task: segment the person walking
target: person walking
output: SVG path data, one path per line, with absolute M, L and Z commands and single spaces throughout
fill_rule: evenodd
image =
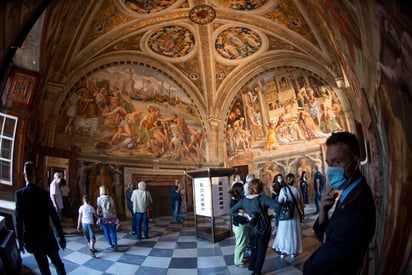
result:
M 94 225 L 94 217 L 97 217 L 96 211 L 95 211 L 94 207 L 89 204 L 89 199 L 88 195 L 84 195 L 83 198 L 83 205 L 81 205 L 78 211 L 79 214 L 78 219 L 77 230 L 79 233 L 82 229 L 83 230 L 84 236 L 88 244 L 91 256 L 96 259 L 95 251 L 96 253 L 95 246 L 96 240 L 95 236 Z
M 278 201 L 281 204 L 286 201 L 293 202 L 294 206 L 294 214 L 292 218 L 288 220 L 281 220 L 280 219 L 276 237 L 273 243 L 272 248 L 280 254 L 282 258 L 288 255 L 290 255 L 293 259 L 298 253 L 302 253 L 302 245 L 301 222 L 301 218 L 298 209 L 299 208 L 303 210 L 304 205 L 300 190 L 294 186 L 295 176 L 290 172 L 286 177 L 287 185 L 281 189 L 279 194 Z
M 326 161 L 328 165 L 326 173 L 329 184 L 321 198 L 319 215 L 313 226 L 316 235 L 321 243 L 319 248 L 308 258 L 303 267 L 303 274 L 307 275 L 318 274 L 358 274 L 362 266 L 376 227 L 376 213 L 374 199 L 370 188 L 362 174 L 360 167 L 360 147 L 358 139 L 354 134 L 347 132 L 338 132 L 331 135 L 326 141 Z M 330 217 L 328 213 L 335 203 L 335 208 Z M 342 191 L 340 196 L 335 190 Z
M 127 209 L 128 209 L 131 215 L 132 219 L 131 230 L 131 232 L 134 236 L 136 233 L 136 217 L 133 210 L 133 202 L 131 201 L 131 197 L 133 192 L 135 188 L 134 183 L 130 182 L 126 191 L 125 196 L 127 205 Z
M 134 190 L 132 194 L 131 199 L 133 206 L 134 215 L 136 216 L 136 228 L 135 230 L 137 239 L 141 241 L 142 235 L 142 222 L 143 224 L 143 238 L 146 239 L 149 237 L 149 232 L 148 221 L 147 210 L 149 206 L 153 201 L 152 197 L 149 191 L 146 190 L 146 184 L 143 180 L 138 183 L 138 189 Z
M 172 187 L 172 201 L 173 219 L 173 223 L 176 223 L 183 222 L 183 217 L 181 211 L 182 198 L 181 195 L 181 185 L 179 179 L 175 179 L 174 185 Z
M 272 207 L 275 211 L 279 208 L 279 204 L 271 198 L 263 194 L 263 182 L 259 179 L 254 179 L 249 184 L 249 194 L 238 202 L 238 203 L 231 208 L 231 215 L 239 215 L 243 217 L 247 217 L 250 222 L 256 215 L 268 215 L 268 208 Z M 249 235 L 249 242 L 251 246 L 251 254 L 249 262 L 249 269 L 253 274 L 258 275 L 262 274 L 262 269 L 266 254 L 266 252 L 271 233 L 271 224 L 269 221 L 265 230 L 265 234 L 263 235 L 256 236 L 252 234 Z M 266 218 L 270 221 L 269 217 Z M 250 233 L 253 230 L 249 230 Z
M 33 254 L 42 275 L 51 275 L 49 267 L 48 257 L 56 269 L 57 275 L 66 275 L 65 267 L 59 255 L 59 244 L 63 251 L 66 247 L 66 241 L 60 221 L 54 206 L 47 191 L 38 187 L 36 182 L 37 172 L 34 162 L 28 161 L 24 163 L 24 175 L 26 186 L 15 192 L 15 201 L 16 205 L 15 214 L 17 237 L 20 252 L 24 254 L 26 250 Z M 50 224 L 50 218 L 54 225 L 59 239 L 58 244 Z
M 316 164 L 315 166 L 315 171 L 316 171 L 314 175 L 314 201 L 316 210 L 315 210 L 314 214 L 318 214 L 320 210 L 320 202 L 322 194 L 324 187 L 323 175 L 322 174 L 319 170 L 318 166 Z
M 51 199 L 58 215 L 59 219 L 61 219 L 61 212 L 63 208 L 63 200 L 60 188 L 60 184 L 61 180 L 62 180 L 61 175 L 59 172 L 55 172 L 53 181 L 50 184 L 49 190 Z
M 100 195 L 97 199 L 97 213 L 99 217 L 101 227 L 103 231 L 104 235 L 109 247 L 113 249 L 116 253 L 118 250 L 117 238 L 117 234 L 116 230 L 119 224 L 115 207 L 115 203 L 112 197 L 108 195 L 106 188 L 103 185 L 99 187 L 99 191 Z
M 234 263 L 238 267 L 244 268 L 249 266 L 244 260 L 245 258 L 245 250 L 248 243 L 248 218 L 240 216 L 236 214 L 232 216 L 232 230 L 235 235 Z M 233 186 L 230 192 L 231 196 L 230 207 L 232 207 L 240 201 L 244 197 L 243 192 L 243 184 L 237 181 Z

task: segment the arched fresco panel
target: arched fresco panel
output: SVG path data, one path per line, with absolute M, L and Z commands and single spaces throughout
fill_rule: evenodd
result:
M 203 149 L 202 144 L 203 135 L 200 121 L 190 100 L 182 89 L 165 76 L 154 70 L 138 66 L 119 66 L 104 69 L 90 75 L 80 82 L 74 90 L 68 94 L 60 112 L 61 117 L 56 140 L 56 147 L 65 148 L 76 146 L 84 153 L 96 153 L 121 157 L 143 159 L 152 158 L 179 161 L 202 162 Z
M 235 101 L 227 119 L 226 137 L 228 158 L 232 158 L 251 150 L 268 151 L 293 151 L 311 144 L 320 144 L 330 133 L 347 130 L 341 103 L 332 88 L 313 76 L 308 72 L 286 69 L 277 69 L 260 75 L 241 88 L 238 97 Z

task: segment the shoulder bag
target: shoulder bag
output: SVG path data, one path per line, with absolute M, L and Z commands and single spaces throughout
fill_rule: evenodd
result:
M 282 202 L 279 214 L 279 220 L 283 221 L 284 220 L 289 220 L 293 219 L 294 213 L 294 202 L 288 200 L 288 196 L 286 190 L 285 193 L 286 201 Z M 288 187 L 288 189 L 290 193 L 290 189 Z M 287 188 L 287 185 L 286 187 L 283 188 Z M 295 201 L 294 197 L 293 198 Z M 292 195 L 293 197 L 293 194 Z
M 299 213 L 300 218 L 300 222 L 303 222 L 304 217 L 305 217 L 303 209 L 300 208 L 289 186 L 286 186 L 286 187 L 291 195 L 293 200 L 293 203 L 289 201 L 289 206 L 288 207 L 293 209 L 291 213 L 292 214 L 289 219 L 293 219 L 294 209 L 294 205 L 295 205 Z M 282 220 L 280 216 L 279 219 L 280 220 Z M 287 196 L 285 192 L 286 198 Z M 291 203 L 292 205 L 291 207 L 290 205 Z M 282 210 L 281 208 L 281 212 L 282 214 Z M 287 212 L 286 209 L 285 212 Z M 286 218 L 285 220 L 287 220 Z M 283 209 L 283 206 L 282 207 Z
M 259 196 L 259 204 L 260 212 L 256 212 L 254 213 L 252 218 L 249 222 L 249 226 L 251 226 L 251 236 L 256 237 L 262 236 L 270 233 L 271 229 L 271 222 L 269 217 L 267 213 L 265 213 L 264 209 L 261 204 L 261 199 Z

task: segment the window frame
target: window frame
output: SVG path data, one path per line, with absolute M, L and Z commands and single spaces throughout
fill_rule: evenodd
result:
M 13 182 L 13 172 L 14 152 L 14 148 L 16 136 L 17 127 L 18 123 L 18 117 L 1 112 L 0 113 L 0 117 L 3 121 L 0 121 L 0 184 L 3 184 L 12 186 Z M 3 149 L 4 141 L 9 141 L 11 146 L 7 148 L 9 151 L 6 157 L 3 153 L 4 147 Z M 15 123 L 10 127 L 13 129 L 5 129 L 6 123 L 11 120 Z M 9 165 L 8 170 L 8 174 L 5 176 L 3 165 L 3 163 L 7 163 Z

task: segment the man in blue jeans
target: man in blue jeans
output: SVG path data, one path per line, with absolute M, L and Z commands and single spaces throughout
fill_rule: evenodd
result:
M 173 223 L 183 222 L 183 217 L 181 213 L 181 204 L 182 200 L 181 195 L 181 187 L 180 183 L 178 179 L 175 179 L 175 182 L 173 186 L 172 187 L 172 199 L 173 219 Z
M 314 167 L 316 171 L 314 177 L 314 199 L 316 210 L 317 211 L 313 214 L 318 214 L 320 210 L 320 203 L 321 197 L 324 187 L 324 182 L 322 173 L 319 170 L 319 169 L 317 165 L 314 166 Z

